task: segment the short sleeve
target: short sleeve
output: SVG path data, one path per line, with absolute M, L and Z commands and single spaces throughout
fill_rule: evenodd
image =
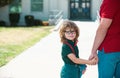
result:
M 108 18 L 113 19 L 115 15 L 119 8 L 119 3 L 118 5 L 119 2 L 112 0 L 104 0 L 102 5 L 101 6 L 101 11 L 100 16 L 103 18 Z
M 62 49 L 62 55 L 63 57 L 68 55 L 68 54 L 72 53 L 72 52 L 69 46 L 65 44 L 63 44 Z

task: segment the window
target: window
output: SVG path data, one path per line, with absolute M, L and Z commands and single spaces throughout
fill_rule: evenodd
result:
M 39 11 L 42 12 L 43 10 L 43 0 L 31 0 L 31 11 L 35 11 L 33 12 L 37 11 L 35 12 Z
M 21 13 L 21 0 L 14 0 L 10 5 L 9 9 L 10 13 Z

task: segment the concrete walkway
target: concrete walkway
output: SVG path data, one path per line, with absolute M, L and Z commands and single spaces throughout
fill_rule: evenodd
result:
M 44 38 L 39 42 L 35 45 L 25 51 L 18 56 L 14 59 L 11 61 L 6 65 L 0 68 L 0 78 L 60 78 L 60 71 L 63 64 L 63 62 L 61 58 L 61 45 L 59 36 L 58 31 L 54 31 L 48 36 Z M 97 23 L 95 22 L 85 22 L 75 21 L 75 22 L 80 28 L 80 34 L 78 46 L 79 47 L 80 55 L 81 58 L 88 59 L 89 55 L 90 55 L 90 51 L 92 47 L 93 39 L 94 41 L 95 32 L 97 27 Z M 97 65 L 93 66 L 88 66 L 86 73 L 81 77 L 83 78 L 97 78 Z

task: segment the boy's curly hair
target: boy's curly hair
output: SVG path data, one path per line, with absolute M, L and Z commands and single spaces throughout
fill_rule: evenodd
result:
M 63 21 L 62 25 L 61 23 L 59 34 L 60 34 L 61 42 L 63 43 L 67 40 L 64 35 L 65 31 L 67 28 L 74 29 L 76 33 L 76 36 L 74 41 L 77 41 L 79 36 L 79 33 L 80 31 L 78 27 L 74 22 L 67 20 L 68 21 Z

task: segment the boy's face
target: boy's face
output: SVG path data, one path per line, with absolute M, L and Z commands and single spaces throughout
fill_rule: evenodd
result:
M 66 28 L 65 33 L 65 37 L 66 39 L 74 41 L 75 37 L 76 37 L 76 33 L 74 29 Z

